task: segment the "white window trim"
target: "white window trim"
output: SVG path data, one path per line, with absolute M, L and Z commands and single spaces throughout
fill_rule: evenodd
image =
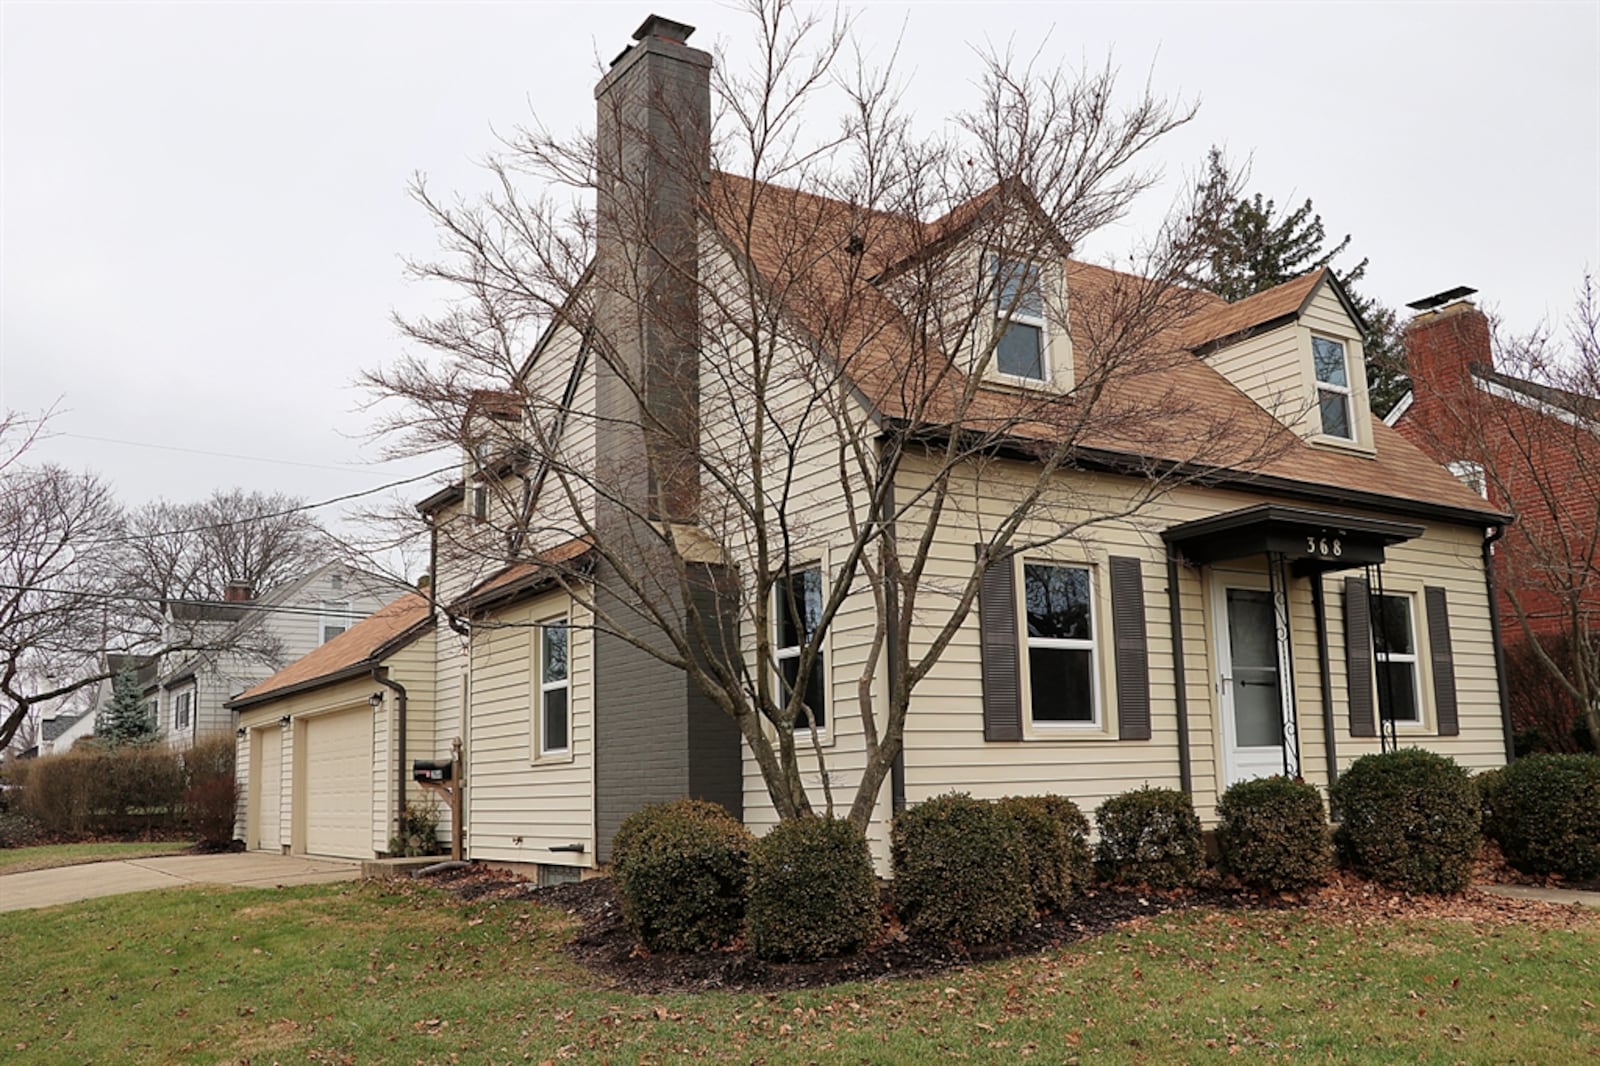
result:
M 573 757 L 573 716 L 571 683 L 573 668 L 573 653 L 572 630 L 569 619 L 564 615 L 540 620 L 535 627 L 535 638 L 537 649 L 537 691 L 535 733 L 535 761 L 570 761 Z M 567 745 L 561 748 L 548 748 L 545 743 L 546 729 L 546 703 L 547 693 L 564 690 L 566 697 Z M 567 645 L 567 664 L 565 677 L 555 682 L 546 680 L 545 631 L 552 626 L 565 628 Z
M 1350 346 L 1345 340 L 1313 333 L 1312 338 L 1312 374 L 1317 403 L 1319 433 L 1330 440 L 1350 444 L 1359 443 L 1361 438 L 1356 419 L 1356 407 L 1353 383 L 1355 379 L 1350 367 Z M 1341 351 L 1345 376 L 1347 384 L 1342 386 L 1321 380 L 1317 375 L 1315 348 L 1318 340 L 1338 345 Z M 1322 421 L 1321 404 L 1323 391 L 1343 396 L 1346 414 L 1346 421 L 1350 434 L 1346 436 L 1329 432 Z
M 773 651 L 775 692 L 782 694 L 784 682 L 781 665 L 786 661 L 800 658 L 801 645 L 779 647 L 777 643 L 786 606 L 783 588 L 789 577 L 810 570 L 818 570 L 821 576 L 824 598 L 828 592 L 828 568 L 822 560 L 792 565 L 772 587 L 772 601 Z M 834 709 L 832 701 L 830 665 L 832 626 L 824 633 L 818 651 L 823 678 L 822 685 L 823 723 L 815 727 L 817 743 L 831 747 L 834 735 Z M 811 742 L 810 727 L 795 733 L 808 747 Z
M 997 380 L 1027 387 L 1047 386 L 1054 382 L 1050 356 L 1051 340 L 1048 320 L 1043 312 L 1047 310 L 1045 301 L 1047 262 L 1029 259 L 1009 259 L 999 252 L 992 251 L 986 254 L 984 266 L 989 273 L 989 284 L 994 287 L 996 332 L 993 341 L 992 367 L 993 375 Z M 1012 323 L 1034 327 L 1040 331 L 1040 377 L 1007 373 L 999 367 L 999 344 L 1004 335 L 1004 326 Z M 1024 268 L 1031 266 L 1036 270 L 1041 315 L 1033 315 L 1014 308 L 1009 310 L 1003 304 L 1004 286 L 1001 282 L 1001 266 L 1009 262 Z
M 1101 672 L 1100 568 L 1092 562 L 1083 560 L 1025 557 L 1018 560 L 1017 587 L 1020 646 L 1024 654 L 1021 658 L 1021 681 L 1025 694 L 1024 720 L 1025 736 L 1049 737 L 1107 735 L 1107 726 L 1103 712 L 1105 684 Z M 1036 638 L 1029 634 L 1026 595 L 1026 569 L 1028 565 L 1086 570 L 1089 575 L 1090 639 Z M 1082 722 L 1039 721 L 1034 718 L 1030 658 L 1033 647 L 1078 650 L 1090 651 L 1091 719 Z
M 1424 689 L 1422 673 L 1422 645 L 1416 617 L 1415 596 L 1409 592 L 1385 589 L 1381 596 L 1402 600 L 1406 605 L 1408 623 L 1413 651 L 1409 653 L 1386 652 L 1378 648 L 1374 634 L 1374 663 L 1410 663 L 1413 688 L 1413 705 L 1418 713 L 1415 719 L 1392 719 L 1398 729 L 1422 730 L 1426 727 L 1428 710 L 1424 702 Z M 1375 706 L 1382 708 L 1382 682 L 1375 668 L 1374 673 Z
M 174 694 L 172 702 L 172 729 L 174 733 L 183 733 L 192 729 L 195 721 L 195 710 L 194 689 L 190 688 Z M 187 721 L 180 720 L 180 715 L 187 715 Z

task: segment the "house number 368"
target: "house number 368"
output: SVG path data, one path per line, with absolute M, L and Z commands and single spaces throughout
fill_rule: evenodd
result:
M 1340 539 L 1336 538 L 1319 538 L 1307 536 L 1307 553 L 1324 557 L 1340 557 L 1342 553 L 1342 545 Z

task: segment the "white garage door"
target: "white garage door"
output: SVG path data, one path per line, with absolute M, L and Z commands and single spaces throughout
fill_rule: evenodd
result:
M 268 727 L 255 730 L 252 736 L 251 749 L 249 816 L 251 827 L 250 848 L 276 852 L 281 849 L 280 828 L 280 813 L 282 770 L 282 728 L 274 723 Z
M 303 736 L 305 748 L 302 790 L 306 850 L 309 854 L 356 858 L 372 857 L 372 787 L 371 710 L 363 709 L 307 719 Z

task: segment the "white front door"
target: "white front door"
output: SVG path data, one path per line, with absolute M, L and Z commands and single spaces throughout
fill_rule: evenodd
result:
M 1244 780 L 1284 773 L 1283 726 L 1283 682 L 1273 601 L 1264 579 L 1258 581 L 1239 575 L 1219 574 L 1216 595 L 1216 622 L 1219 673 L 1218 684 L 1224 748 L 1225 786 Z

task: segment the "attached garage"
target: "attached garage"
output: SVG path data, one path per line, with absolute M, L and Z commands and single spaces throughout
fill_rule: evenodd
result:
M 282 728 L 274 722 L 251 731 L 249 787 L 247 803 L 247 823 L 249 827 L 246 842 L 248 849 L 275 852 L 281 851 L 281 785 L 283 777 L 282 754 Z
M 434 722 L 434 634 L 429 600 L 409 593 L 228 702 L 238 716 L 240 793 L 245 797 L 245 809 L 236 830 L 250 849 L 337 858 L 368 859 L 385 852 L 396 833 L 399 814 L 405 803 L 419 800 L 418 787 L 410 782 L 410 759 L 438 759 L 440 738 Z
M 303 718 L 299 743 L 302 755 L 302 773 L 297 777 L 300 790 L 293 803 L 303 826 L 303 852 L 314 855 L 351 858 L 371 858 L 373 854 L 373 712 L 364 702 L 356 709 Z

